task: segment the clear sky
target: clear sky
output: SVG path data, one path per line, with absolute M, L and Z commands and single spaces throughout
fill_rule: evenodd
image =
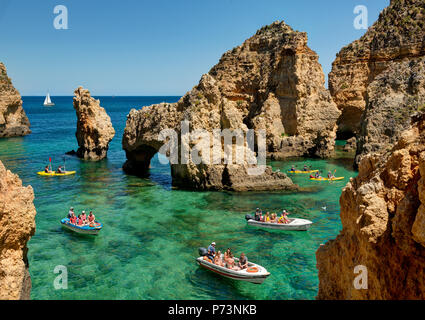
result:
M 95 95 L 182 95 L 196 85 L 203 74 L 216 64 L 223 53 L 240 44 L 262 26 L 277 20 L 283 20 L 296 30 L 308 32 L 309 46 L 319 54 L 325 74 L 329 73 L 336 53 L 344 46 L 363 35 L 366 30 L 356 30 L 352 24 L 356 15 L 352 12 L 357 5 L 365 5 L 368 9 L 369 26 L 375 21 L 382 9 L 389 5 L 389 0 L 176 0 L 123 0 L 119 1 L 81 0 L 0 0 L 0 61 L 4 62 L 15 87 L 24 95 L 43 95 L 49 90 L 52 95 L 73 95 L 74 89 L 80 85 L 85 86 Z M 55 15 L 53 10 L 56 5 L 65 5 L 68 9 L 68 30 L 56 30 L 53 25 Z

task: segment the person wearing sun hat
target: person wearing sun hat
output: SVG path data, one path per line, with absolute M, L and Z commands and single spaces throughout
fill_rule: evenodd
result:
M 216 251 L 215 249 L 216 243 L 213 241 L 210 245 L 207 250 L 208 250 L 208 254 L 207 255 L 213 262 L 214 258 Z

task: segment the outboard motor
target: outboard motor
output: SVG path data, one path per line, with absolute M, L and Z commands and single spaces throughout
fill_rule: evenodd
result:
M 208 250 L 205 248 L 202 247 L 198 249 L 199 255 L 202 256 L 206 256 L 208 254 Z
M 247 215 L 246 213 L 245 218 L 247 221 L 250 220 L 254 220 L 254 217 L 252 215 L 248 214 Z

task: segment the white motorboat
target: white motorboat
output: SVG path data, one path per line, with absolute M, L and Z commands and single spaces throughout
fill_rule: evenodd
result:
M 285 223 L 274 223 L 257 221 L 250 215 L 246 215 L 245 219 L 246 218 L 248 225 L 277 230 L 296 231 L 307 231 L 312 224 L 314 224 L 310 221 L 305 219 L 292 218 L 288 218 L 289 222 L 290 223 L 283 224 Z
M 196 258 L 197 263 L 201 266 L 215 273 L 224 277 L 240 281 L 244 281 L 256 284 L 262 284 L 264 281 L 270 274 L 265 268 L 257 264 L 248 261 L 248 268 L 241 270 L 235 270 L 220 266 L 213 263 L 211 261 L 207 256 L 203 256 Z M 234 258 L 236 265 L 239 260 L 236 258 Z

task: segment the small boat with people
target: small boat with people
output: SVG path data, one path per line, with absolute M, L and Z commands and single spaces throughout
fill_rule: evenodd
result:
M 292 218 L 288 218 L 289 212 L 284 209 L 281 213 L 279 217 L 276 213 L 271 213 L 267 212 L 263 215 L 262 209 L 257 208 L 254 216 L 248 214 L 244 217 L 247 221 L 248 225 L 256 226 L 271 229 L 283 230 L 292 231 L 307 231 L 312 224 L 312 222 L 308 220 L 304 219 Z
M 290 231 L 307 231 L 313 223 L 312 221 L 306 219 L 292 218 L 288 218 L 288 222 L 284 223 L 276 223 L 260 221 L 255 220 L 255 217 L 249 214 L 245 216 L 248 225 L 259 227 L 270 229 Z
M 250 262 L 249 263 L 245 257 L 246 264 L 245 267 L 240 268 L 238 267 L 232 267 L 227 264 L 229 263 L 213 263 L 218 259 L 222 261 L 226 259 L 224 255 L 219 252 L 213 256 L 209 250 L 205 248 L 199 248 L 199 253 L 200 257 L 196 258 L 197 263 L 202 267 L 219 275 L 228 278 L 235 280 L 248 282 L 256 284 L 262 284 L 265 280 L 270 274 L 265 268 L 257 264 Z M 240 259 L 231 257 L 232 260 L 235 264 L 239 264 Z M 216 244 L 213 242 L 214 246 Z
M 61 219 L 61 223 L 64 228 L 68 229 L 77 233 L 84 234 L 97 235 L 102 228 L 103 224 L 95 220 L 95 216 L 91 210 L 87 217 L 84 210 L 77 217 L 74 212 L 74 208 L 71 207 L 67 216 L 68 217 Z
M 77 233 L 84 234 L 97 235 L 102 228 L 103 224 L 99 222 L 94 222 L 93 224 L 80 226 L 72 224 L 68 218 L 63 218 L 61 221 L 62 226 L 67 229 L 68 229 Z

